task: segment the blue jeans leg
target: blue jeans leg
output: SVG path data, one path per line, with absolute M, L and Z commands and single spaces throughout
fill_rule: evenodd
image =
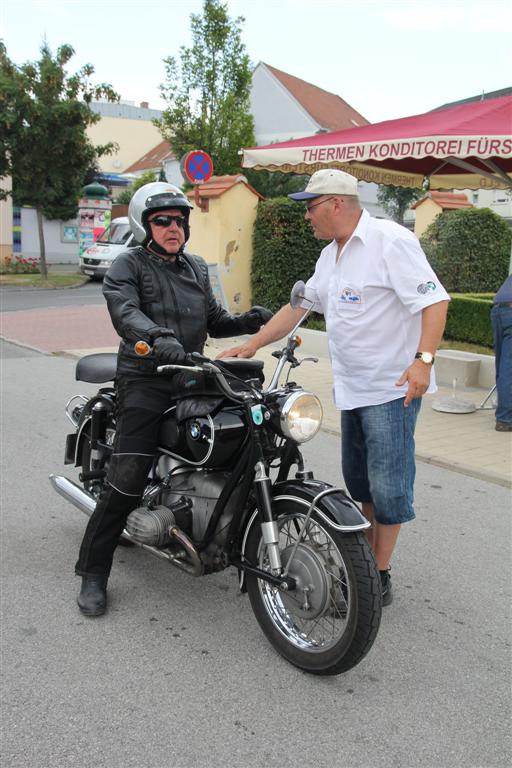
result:
M 491 316 L 495 346 L 497 401 L 496 421 L 512 424 L 512 307 L 492 307 Z
M 350 494 L 357 501 L 373 503 L 375 518 L 379 523 L 386 525 L 400 524 L 414 519 L 413 490 L 415 475 L 414 430 L 422 399 L 413 400 L 408 408 L 404 408 L 404 397 L 382 404 L 342 412 L 342 462 L 344 479 Z

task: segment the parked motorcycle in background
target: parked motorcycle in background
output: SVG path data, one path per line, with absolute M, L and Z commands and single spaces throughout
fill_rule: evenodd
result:
M 380 624 L 382 602 L 379 573 L 364 530 L 370 526 L 354 502 L 342 490 L 317 479 L 306 468 L 298 446 L 314 437 L 322 424 L 320 399 L 294 382 L 278 383 L 286 365 L 290 371 L 301 364 L 294 354 L 301 341 L 295 331 L 309 313 L 308 309 L 281 351 L 272 353 L 279 359 L 270 383 L 264 388 L 263 362 L 233 358 L 214 362 L 196 354 L 193 366 L 167 365 L 157 369 L 163 376 L 168 375 L 172 404 L 162 420 L 158 451 L 139 507 L 130 514 L 122 537 L 197 578 L 232 567 L 238 568 L 241 590 L 248 593 L 253 612 L 268 640 L 285 659 L 305 671 L 321 675 L 341 674 L 359 663 L 372 647 Z M 100 388 L 93 397 L 74 396 L 65 408 L 75 430 L 67 436 L 65 462 L 81 468 L 80 485 L 62 476 L 49 476 L 56 491 L 90 516 L 104 485 L 115 434 L 115 388 L 110 385 Z M 76 380 L 105 385 L 115 378 L 116 354 L 94 354 L 77 361 Z M 299 308 L 304 302 L 304 283 L 297 283 L 292 290 L 291 305 Z

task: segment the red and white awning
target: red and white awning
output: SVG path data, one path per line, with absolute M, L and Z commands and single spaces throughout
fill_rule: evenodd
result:
M 331 167 L 342 169 L 365 181 L 405 187 L 421 187 L 425 177 L 429 177 L 431 189 L 454 188 L 491 188 L 512 186 L 512 97 L 506 97 L 475 102 L 406 118 L 367 125 L 352 129 L 320 134 L 285 142 L 242 150 L 242 167 L 263 170 L 310 174 L 322 168 Z

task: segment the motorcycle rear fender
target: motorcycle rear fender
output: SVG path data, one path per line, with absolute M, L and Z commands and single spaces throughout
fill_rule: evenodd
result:
M 108 394 L 99 393 L 90 399 L 85 406 L 75 435 L 76 439 L 75 447 L 75 466 L 82 466 L 82 454 L 86 436 L 86 428 L 90 423 L 92 409 L 97 402 L 101 401 L 109 408 L 113 411 L 114 405 L 112 396 Z
M 295 480 L 289 479 L 283 482 L 277 483 L 272 487 L 272 496 L 275 501 L 295 500 L 299 499 L 304 502 L 304 510 L 306 514 L 316 496 L 324 491 L 332 490 L 332 492 L 322 496 L 315 505 L 315 511 L 324 522 L 335 530 L 342 533 L 350 533 L 370 528 L 370 523 L 362 514 L 355 502 L 348 496 L 344 490 L 334 487 L 325 482 L 313 480 Z M 241 548 L 241 555 L 243 559 L 249 534 L 259 518 L 258 510 L 254 509 L 249 515 L 244 527 Z M 245 592 L 245 574 L 240 572 L 240 590 Z

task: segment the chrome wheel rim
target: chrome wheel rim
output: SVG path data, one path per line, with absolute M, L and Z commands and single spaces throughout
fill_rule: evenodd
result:
M 258 580 L 258 586 L 264 606 L 274 625 L 287 641 L 300 649 L 312 652 L 324 652 L 337 644 L 347 630 L 349 617 L 352 610 L 353 598 L 345 564 L 341 553 L 326 529 L 314 520 L 310 520 L 289 569 L 289 575 L 296 579 L 297 589 L 285 593 L 264 580 Z M 281 517 L 278 521 L 280 537 L 279 546 L 285 568 L 305 518 L 302 513 Z M 258 553 L 259 568 L 271 570 L 266 546 L 261 541 Z

